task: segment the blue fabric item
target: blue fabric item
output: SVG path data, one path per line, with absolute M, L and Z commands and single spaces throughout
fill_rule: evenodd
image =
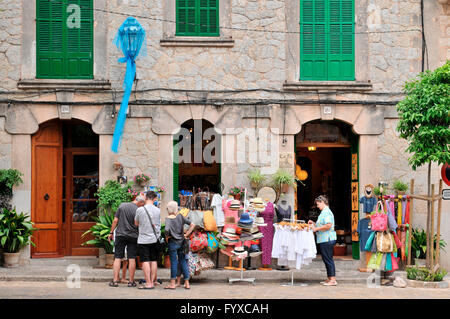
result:
M 363 212 L 365 213 L 369 213 L 373 212 L 375 207 L 377 203 L 377 199 L 374 197 L 372 197 L 368 198 L 364 196 L 362 197 L 361 197 L 359 202 L 363 204 Z
M 357 231 L 359 235 L 360 245 L 360 251 L 370 251 L 370 249 L 365 249 L 366 243 L 370 236 L 373 232 L 369 227 L 370 219 L 368 218 L 364 218 L 358 221 Z
M 364 249 L 366 251 L 372 251 L 371 248 L 372 250 L 372 245 L 375 240 L 374 241 L 375 234 L 376 233 L 372 231 L 372 232 L 369 236 L 366 242 Z
M 189 280 L 189 269 L 187 264 L 186 255 L 184 254 L 182 246 L 178 244 L 174 241 L 169 240 L 168 249 L 171 265 L 171 279 L 176 279 L 176 278 L 178 274 L 178 264 L 180 265 L 180 269 L 183 276 L 185 280 Z
M 123 87 L 125 91 L 122 100 L 121 106 L 116 121 L 112 144 L 111 148 L 113 152 L 117 153 L 120 145 L 124 129 L 129 100 L 136 71 L 136 65 L 135 61 L 138 56 L 146 56 L 147 52 L 146 45 L 146 35 L 145 31 L 138 21 L 134 17 L 129 17 L 124 22 L 119 29 L 115 37 L 113 42 L 119 50 L 122 50 L 124 56 L 117 61 L 120 63 L 126 63 L 126 72 Z
M 331 222 L 332 226 L 329 230 L 325 231 L 318 231 L 316 232 L 317 244 L 322 243 L 334 240 L 337 240 L 337 236 L 335 231 L 334 228 L 335 224 L 334 220 L 334 216 L 328 206 L 326 206 L 321 212 L 321 213 L 318 218 L 316 223 L 316 227 L 321 227 Z

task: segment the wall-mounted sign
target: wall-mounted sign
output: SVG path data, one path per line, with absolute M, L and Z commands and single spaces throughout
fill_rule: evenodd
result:
M 444 189 L 442 192 L 442 198 L 445 200 L 450 200 L 450 189 Z
M 356 242 L 359 241 L 359 237 L 357 231 L 359 219 L 358 211 L 354 212 L 352 212 L 351 226 L 352 232 L 351 230 L 352 237 L 352 241 Z
M 352 182 L 351 187 L 351 191 L 352 207 L 352 211 L 358 211 L 359 207 L 359 203 L 358 192 L 359 183 L 357 182 Z
M 353 154 L 352 155 L 352 167 L 351 172 L 352 176 L 352 180 L 358 180 L 358 155 L 359 154 L 355 153 Z

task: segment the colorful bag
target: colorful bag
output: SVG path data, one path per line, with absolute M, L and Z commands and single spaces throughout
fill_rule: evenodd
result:
M 198 258 L 197 254 L 192 254 L 194 253 L 189 252 L 188 257 L 188 262 L 189 274 L 191 277 L 195 275 L 198 263 Z
M 371 215 L 371 229 L 374 231 L 383 231 L 387 230 L 387 215 L 383 212 L 382 207 L 382 203 L 379 201 L 377 205 L 377 210 L 379 211 Z M 381 204 L 381 210 L 379 207 Z
M 388 271 L 392 271 L 392 255 L 393 254 L 389 253 L 387 254 L 386 255 L 386 260 L 385 271 L 390 272 Z
M 393 252 L 393 240 L 392 236 L 389 232 L 383 231 L 385 232 L 378 232 L 376 236 L 377 248 L 378 252 L 386 253 L 390 253 Z
M 207 250 L 209 253 L 213 253 L 216 252 L 219 247 L 219 243 L 217 239 L 216 238 L 213 233 L 207 232 L 208 240 L 208 245 Z
M 374 232 L 372 232 L 369 237 L 364 248 L 365 251 L 371 251 L 372 246 L 374 238 L 376 233 Z
M 207 231 L 217 231 L 217 225 L 212 211 L 208 210 L 203 212 L 203 217 L 204 229 Z
M 371 257 L 367 266 L 367 267 L 375 270 L 379 270 L 382 260 L 383 254 L 381 253 L 373 253 Z
M 196 210 L 192 210 L 188 212 L 187 219 L 197 226 L 204 228 L 203 217 L 203 212 L 201 211 Z
M 395 254 L 391 253 L 390 256 L 391 254 L 392 270 L 390 271 L 395 271 L 399 269 L 397 258 L 396 256 L 395 258 Z
M 389 203 L 386 201 L 387 214 L 388 218 L 388 226 L 389 230 L 395 231 L 398 227 L 398 225 L 395 219 L 395 215 L 393 211 L 391 211 Z
M 196 231 L 190 235 L 190 249 L 192 252 L 196 252 L 205 249 L 208 245 L 208 239 L 207 234 L 203 232 Z
M 215 267 L 215 265 L 211 258 L 207 254 L 203 254 L 201 253 L 199 254 L 198 255 L 198 259 L 199 271 L 207 270 L 211 269 Z

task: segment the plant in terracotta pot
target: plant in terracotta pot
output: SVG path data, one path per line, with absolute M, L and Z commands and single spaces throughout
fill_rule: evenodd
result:
M 29 216 L 25 215 L 23 212 L 17 213 L 15 208 L 11 210 L 4 208 L 0 210 L 0 245 L 4 251 L 4 267 L 17 267 L 19 263 L 20 250 L 24 247 L 30 244 L 34 246 L 36 245 L 31 241 L 31 237 L 35 229 L 32 222 L 28 220 Z
M 106 254 L 106 268 L 111 268 L 114 260 L 114 255 L 113 251 L 114 245 L 108 238 L 110 233 L 112 224 L 114 219 L 114 213 L 103 209 L 101 215 L 97 217 L 93 217 L 96 224 L 92 226 L 89 230 L 82 234 L 82 238 L 89 234 L 91 234 L 94 238 L 83 243 L 82 245 L 93 245 L 96 247 L 104 249 Z
M 396 195 L 404 195 L 408 188 L 408 185 L 405 183 L 399 180 L 395 180 L 393 184 L 393 190 L 395 191 Z
M 238 200 L 242 197 L 243 197 L 245 193 L 245 189 L 243 187 L 233 186 L 228 193 L 228 195 L 232 196 L 237 200 Z
M 135 176 L 134 177 L 134 183 L 138 185 L 143 186 L 145 185 L 150 181 L 150 177 L 143 173 L 141 173 Z
M 170 261 L 170 257 L 168 251 L 168 245 L 164 245 L 164 249 L 161 253 L 161 262 L 163 267 L 164 265 L 164 268 L 170 268 L 171 264 Z M 165 225 L 163 222 L 161 225 L 161 237 L 165 239 L 166 239 L 165 234 Z
M 280 189 L 281 193 L 286 193 L 289 191 L 289 187 L 294 186 L 296 182 L 296 178 L 291 174 L 285 170 L 281 169 L 279 169 L 273 176 L 274 186 Z
M 266 176 L 262 175 L 260 169 L 256 168 L 257 169 L 250 170 L 248 174 L 248 177 L 250 181 L 251 187 L 255 189 L 259 188 L 264 182 L 266 180 Z

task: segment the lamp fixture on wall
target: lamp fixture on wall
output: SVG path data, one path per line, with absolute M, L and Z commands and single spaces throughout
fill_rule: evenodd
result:
M 317 148 L 314 146 L 308 146 L 308 151 L 316 151 Z

